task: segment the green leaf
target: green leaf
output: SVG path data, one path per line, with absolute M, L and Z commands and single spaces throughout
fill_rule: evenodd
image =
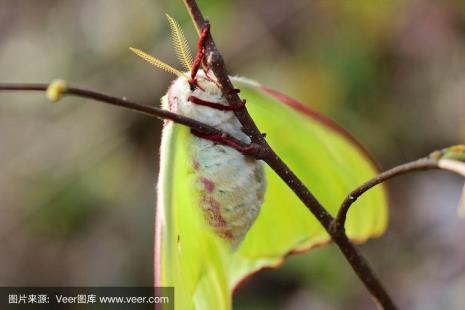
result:
M 431 158 L 437 160 L 447 159 L 461 161 L 465 162 L 465 145 L 455 145 L 436 151 L 432 152 L 430 155 Z
M 450 171 L 456 173 L 465 177 L 465 145 L 456 145 L 440 150 L 431 153 L 430 158 L 438 161 L 438 166 L 442 169 Z M 465 184 L 461 196 L 458 211 L 458 216 L 465 218 Z
M 187 145 L 191 136 L 188 128 L 168 122 L 165 127 L 161 151 L 162 162 L 159 183 L 159 199 L 157 209 L 156 258 L 155 276 L 158 285 L 175 287 L 175 304 L 177 309 L 230 309 L 232 305 L 232 292 L 248 276 L 262 268 L 280 266 L 287 255 L 308 250 L 316 246 L 328 243 L 330 238 L 318 222 L 294 194 L 272 170 L 267 168 L 267 191 L 260 215 L 237 250 L 233 251 L 220 239 L 214 235 L 206 224 L 196 205 L 197 197 L 191 188 L 193 174 L 191 162 L 187 155 Z M 247 99 L 247 108 L 260 129 L 267 134 L 267 140 L 278 154 L 308 187 L 333 216 L 345 196 L 353 189 L 376 174 L 376 167 L 361 147 L 349 134 L 325 117 L 291 99 L 252 82 L 241 79 L 233 79 L 235 86 L 241 89 L 241 96 Z M 372 236 L 378 236 L 385 230 L 387 219 L 387 202 L 383 187 L 379 186 L 360 198 L 349 213 L 346 228 L 349 238 L 361 242 Z

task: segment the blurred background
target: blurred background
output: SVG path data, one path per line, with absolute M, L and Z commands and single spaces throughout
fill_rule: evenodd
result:
M 393 0 L 389 1 L 261 0 L 252 1 L 198 0 L 199 4 L 211 21 L 216 42 L 223 53 L 230 73 L 249 77 L 302 101 L 336 120 L 363 143 L 385 169 L 424 156 L 433 150 L 465 141 L 465 1 Z M 161 123 L 157 120 L 125 110 L 80 99 L 67 98 L 57 105 L 50 104 L 41 93 L 0 93 L 0 286 L 113 286 L 152 285 L 152 253 L 155 189 Z M 130 98 L 143 103 L 158 104 L 173 77 L 142 62 L 128 50 L 129 45 L 138 47 L 174 65 L 176 61 L 164 12 L 169 13 L 181 23 L 194 49 L 196 34 L 181 1 L 155 0 L 114 1 L 98 0 L 0 0 L 0 82 L 47 82 L 60 77 L 76 85 Z M 455 216 L 464 179 L 438 171 L 419 173 L 390 181 L 391 221 L 386 234 L 360 247 L 402 309 L 462 309 L 465 302 L 465 220 Z M 335 247 L 330 246 L 291 258 L 281 269 L 262 272 L 239 289 L 235 301 L 236 309 L 374 309 L 370 296 Z

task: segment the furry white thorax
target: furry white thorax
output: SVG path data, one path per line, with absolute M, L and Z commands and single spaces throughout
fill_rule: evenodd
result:
M 241 242 L 257 217 L 262 204 L 265 191 L 265 183 L 264 166 L 262 162 L 244 155 L 235 149 L 215 142 L 193 136 L 188 149 L 195 177 L 193 187 L 199 194 L 199 205 L 202 210 L 206 221 L 219 236 L 231 243 L 235 248 Z M 204 90 L 197 88 L 192 92 L 189 83 L 184 77 L 180 77 L 174 81 L 170 87 L 166 96 L 162 98 L 163 108 L 197 120 L 222 130 L 246 143 L 250 143 L 250 138 L 242 132 L 241 125 L 232 111 L 224 111 L 205 106 L 198 105 L 188 101 L 189 96 L 195 96 L 203 100 L 228 105 L 218 85 L 206 79 L 203 72 L 198 73 L 198 83 Z M 209 76 L 214 78 L 214 74 L 209 72 Z
M 165 107 L 172 111 L 194 119 L 222 130 L 228 133 L 246 143 L 250 143 L 250 138 L 241 131 L 241 126 L 239 122 L 232 111 L 224 111 L 208 107 L 195 104 L 188 101 L 188 97 L 192 95 L 206 101 L 214 102 L 222 104 L 226 106 L 228 104 L 223 96 L 222 92 L 216 84 L 206 79 L 203 71 L 199 71 L 197 78 L 198 83 L 204 90 L 197 88 L 192 92 L 189 82 L 184 77 L 180 77 L 173 82 L 168 92 L 168 102 L 174 102 L 178 103 L 169 107 Z M 209 76 L 214 78 L 213 72 L 209 72 Z

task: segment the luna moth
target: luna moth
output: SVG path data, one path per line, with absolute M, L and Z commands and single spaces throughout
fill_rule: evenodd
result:
M 164 125 L 160 153 L 155 241 L 155 286 L 175 286 L 175 304 L 177 309 L 232 309 L 232 294 L 236 287 L 249 276 L 263 268 L 280 266 L 287 255 L 304 251 L 329 242 L 329 236 L 282 181 L 260 161 L 246 155 L 246 151 L 221 137 L 207 137 L 167 120 Z M 331 213 L 335 213 L 344 196 L 353 188 L 376 174 L 376 166 L 362 146 L 346 131 L 329 119 L 310 108 L 280 93 L 246 78 L 232 77 L 232 81 L 247 101 L 247 109 L 261 130 L 267 133 L 268 142 L 290 167 L 311 189 Z M 186 72 L 177 69 L 135 48 L 130 49 L 153 65 L 178 76 L 162 99 L 162 107 L 219 128 L 243 142 L 250 142 L 226 101 L 213 73 L 202 65 L 203 59 L 202 41 L 209 29 L 203 29 L 195 59 L 191 56 L 189 46 L 178 23 L 168 15 L 176 55 Z M 383 187 L 378 187 L 360 199 L 350 213 L 346 226 L 347 235 L 353 240 L 361 242 L 372 236 L 378 236 L 385 230 L 387 218 L 386 197 Z

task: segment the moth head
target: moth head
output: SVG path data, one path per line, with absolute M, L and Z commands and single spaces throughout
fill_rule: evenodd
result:
M 136 48 L 130 47 L 130 50 L 143 59 L 155 66 L 165 71 L 173 74 L 181 78 L 183 78 L 192 85 L 194 84 L 190 76 L 191 75 L 193 59 L 187 40 L 179 24 L 170 16 L 166 14 L 170 26 L 171 32 L 172 42 L 175 50 L 176 56 L 178 60 L 187 72 L 184 72 L 175 68 L 156 58 Z M 212 90 L 212 87 L 216 87 L 216 83 L 209 77 L 214 75 L 209 73 L 208 76 L 200 71 L 196 78 L 197 85 L 207 90 Z

